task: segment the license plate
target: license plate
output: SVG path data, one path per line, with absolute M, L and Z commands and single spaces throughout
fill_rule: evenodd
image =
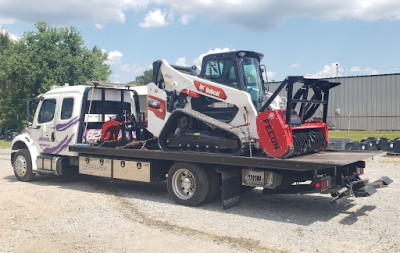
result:
M 265 182 L 265 175 L 264 171 L 258 171 L 246 169 L 243 169 L 242 172 L 242 184 L 248 186 L 264 186 Z

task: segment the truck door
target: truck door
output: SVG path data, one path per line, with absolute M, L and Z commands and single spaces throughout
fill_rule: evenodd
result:
M 57 103 L 59 99 L 59 94 L 55 94 L 53 95 L 46 95 L 46 97 L 39 102 L 38 107 L 36 111 L 35 119 L 32 124 L 31 134 L 32 138 L 36 145 L 40 153 L 52 153 L 47 151 L 56 145 L 55 130 L 55 117 L 57 109 Z
M 53 147 L 44 151 L 48 153 L 63 155 L 71 155 L 68 149 L 68 146 L 76 143 L 79 124 L 80 103 L 79 96 L 75 94 L 67 94 L 69 95 L 59 97 L 59 105 L 56 107 L 60 110 L 56 111 L 55 120 L 54 134 L 55 138 Z
M 35 119 L 33 123 L 31 133 L 32 137 L 35 142 L 40 153 L 48 154 L 69 155 L 68 146 L 76 142 L 79 123 L 79 105 L 80 101 L 77 94 L 70 94 L 66 96 L 61 96 L 58 94 L 55 95 L 46 95 L 46 98 L 42 100 L 39 104 Z

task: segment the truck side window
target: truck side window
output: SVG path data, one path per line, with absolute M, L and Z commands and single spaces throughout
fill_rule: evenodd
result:
M 61 118 L 62 120 L 71 118 L 72 116 L 74 101 L 74 99 L 72 98 L 64 98 L 62 103 L 61 114 Z
M 55 99 L 47 99 L 43 101 L 39 112 L 38 119 L 38 123 L 45 123 L 49 122 L 53 120 L 55 111 L 56 101 Z

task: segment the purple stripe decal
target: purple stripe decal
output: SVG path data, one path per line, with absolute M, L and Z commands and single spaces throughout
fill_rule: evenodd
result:
M 42 151 L 45 153 L 54 153 L 56 151 L 67 141 L 68 135 L 59 143 L 60 144 L 56 146 L 51 148 L 47 148 Z
M 78 123 L 79 121 L 78 116 L 76 116 L 76 117 L 69 121 L 69 122 L 62 124 L 57 124 L 56 126 L 56 130 L 59 131 L 63 131 Z
M 74 137 L 75 134 L 73 134 L 65 143 L 65 145 L 64 143 L 56 153 L 57 154 L 58 154 L 62 151 L 68 147 L 71 142 L 73 137 Z

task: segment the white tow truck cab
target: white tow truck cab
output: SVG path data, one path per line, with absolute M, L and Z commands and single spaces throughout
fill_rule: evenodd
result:
M 78 166 L 78 153 L 69 151 L 69 146 L 82 143 L 93 143 L 99 140 L 103 124 L 107 121 L 119 115 L 135 115 L 136 118 L 141 118 L 142 114 L 138 111 L 139 105 L 139 98 L 137 92 L 131 88 L 126 87 L 117 88 L 94 86 L 64 86 L 62 87 L 55 87 L 46 93 L 38 97 L 38 104 L 30 127 L 27 128 L 25 132 L 15 138 L 12 143 L 12 162 L 18 153 L 17 161 L 27 167 L 31 165 L 31 169 L 32 173 L 62 175 L 62 168 L 66 168 L 70 165 Z M 21 166 L 21 170 L 17 171 L 16 175 L 20 180 L 25 181 L 33 177 Z

